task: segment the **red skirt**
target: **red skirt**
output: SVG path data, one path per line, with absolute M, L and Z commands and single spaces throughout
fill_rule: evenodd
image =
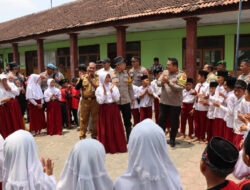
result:
M 2 107 L 0 104 L 0 124 L 1 122 L 0 132 L 2 136 L 4 139 L 10 134 L 14 131 L 14 129 L 11 123 L 10 115 L 7 113 L 6 108 L 3 104 Z
M 118 105 L 114 103 L 115 104 L 103 104 L 99 106 L 99 115 L 97 124 L 97 128 L 98 140 L 104 145 L 106 152 L 107 153 L 126 152 L 127 150 L 126 142 L 125 133 L 120 112 Z
M 224 129 L 224 138 L 232 143 L 233 143 L 234 135 L 234 133 L 233 128 L 230 128 L 226 126 Z
M 243 135 L 235 134 L 234 132 L 234 136 L 233 143 L 239 151 L 241 148 L 240 149 L 240 144 L 243 139 Z
M 42 128 L 46 128 L 46 124 L 45 120 L 44 109 L 42 108 L 43 109 L 38 109 L 38 107 L 34 105 L 30 102 L 28 102 L 29 113 L 30 121 L 30 131 L 38 131 L 44 129 Z M 41 102 L 41 100 L 36 100 L 35 99 L 36 103 L 40 104 Z
M 134 122 L 134 126 L 138 124 L 140 121 L 140 113 L 138 108 L 136 109 L 131 109 L 131 111 L 133 118 Z
M 148 118 L 151 119 L 152 119 L 152 106 L 148 107 L 140 107 L 140 121 L 142 121 Z
M 47 103 L 47 134 L 50 135 L 61 135 L 62 133 L 62 122 L 61 107 L 60 102 L 56 101 L 51 101 Z
M 11 133 L 20 129 L 24 129 L 24 122 L 21 110 L 20 105 L 17 99 L 15 98 L 16 99 L 12 99 L 5 104 L 6 110 L 9 115 L 11 124 L 12 124 L 12 131 Z
M 216 136 L 223 137 L 224 139 L 224 131 L 225 125 L 226 125 L 224 120 L 219 118 L 215 118 L 213 122 L 213 134 L 214 138 Z

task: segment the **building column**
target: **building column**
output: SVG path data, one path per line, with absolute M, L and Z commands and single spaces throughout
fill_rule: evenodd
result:
M 184 19 L 186 20 L 186 70 L 187 76 L 192 78 L 195 79 L 196 77 L 196 68 L 197 50 L 197 23 L 199 19 L 198 17 L 192 17 Z
M 43 39 L 37 39 L 37 53 L 38 67 L 38 71 L 39 73 L 43 72 L 45 68 L 44 63 L 44 50 L 43 43 Z
M 124 59 L 126 56 L 126 28 L 128 27 L 124 26 L 116 26 L 116 30 L 117 44 L 117 56 L 122 56 Z
M 19 64 L 20 64 L 19 61 L 20 63 L 19 56 L 18 47 L 18 43 L 12 43 L 13 55 L 13 62 L 15 62 Z
M 71 78 L 74 78 L 76 75 L 76 71 L 78 64 L 78 40 L 77 35 L 76 33 L 72 33 L 68 35 L 70 35 L 70 66 L 71 74 Z

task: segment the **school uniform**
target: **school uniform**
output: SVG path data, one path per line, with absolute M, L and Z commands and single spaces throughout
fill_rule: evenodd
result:
M 244 96 L 243 95 L 240 99 L 236 98 L 234 112 L 234 136 L 233 143 L 240 151 L 240 142 L 242 141 L 244 134 L 244 132 L 240 132 L 239 129 L 243 124 L 243 122 L 239 120 L 238 115 L 239 114 L 243 114 L 247 113 L 247 106 L 246 102 L 244 98 Z
M 214 114 L 215 106 L 213 105 L 214 101 L 213 102 L 214 98 L 214 95 L 210 94 L 209 96 L 208 103 L 209 104 L 208 109 L 206 123 L 207 139 L 207 141 L 210 141 L 211 138 L 214 137 L 213 130 Z
M 30 122 L 30 131 L 33 131 L 38 132 L 44 128 L 46 128 L 45 116 L 44 112 L 44 108 L 39 109 L 37 106 L 37 104 L 44 104 L 44 98 L 42 90 L 40 86 L 37 82 L 40 76 L 41 75 L 33 74 L 29 77 L 28 81 L 26 93 L 26 98 L 28 101 L 29 114 Z
M 114 86 L 111 93 L 110 88 L 112 84 L 113 83 L 105 84 L 104 83 L 104 82 L 108 73 L 101 73 L 100 76 L 100 83 L 101 85 L 97 88 L 95 93 L 96 99 L 99 105 L 99 114 L 97 124 L 97 135 L 98 139 L 104 146 L 107 153 L 126 152 L 127 150 L 125 133 L 119 108 L 117 104 L 120 98 L 120 94 L 118 88 Z M 104 93 L 104 87 L 106 91 L 106 96 Z
M 224 131 L 226 124 L 224 120 L 225 114 L 223 110 L 219 107 L 215 107 L 214 114 L 214 119 L 213 126 L 215 126 L 213 130 L 214 132 L 214 136 L 217 136 L 224 137 Z M 225 99 L 221 96 L 219 94 L 221 91 L 224 95 L 228 95 L 227 94 L 226 90 L 225 90 L 223 85 L 219 86 L 217 86 L 215 93 L 215 101 L 220 103 L 221 105 L 226 106 Z
M 131 111 L 133 118 L 134 122 L 134 126 L 140 122 L 140 113 L 139 108 L 140 110 L 139 100 L 140 102 L 139 95 L 139 87 L 135 85 L 131 85 L 133 86 L 134 96 L 134 105 L 131 104 Z
M 187 136 L 192 136 L 193 132 L 193 116 L 189 113 L 192 111 L 195 100 L 195 96 L 190 94 L 194 92 L 194 89 L 190 89 L 188 92 L 185 88 L 183 91 L 183 101 L 181 115 L 181 133 L 185 134 L 186 126 L 186 122 L 188 119 L 189 129 L 189 135 Z
M 51 97 L 53 94 L 57 96 L 59 99 L 60 101 L 61 97 L 61 92 L 58 88 L 54 87 L 51 87 L 50 85 L 53 80 L 54 79 L 49 79 L 48 82 L 48 87 L 46 91 L 45 89 L 44 95 L 45 101 L 47 104 L 47 134 L 50 135 L 61 135 L 62 133 L 62 119 L 60 102 L 54 97 L 51 100 Z
M 194 110 L 195 108 L 194 115 L 195 135 L 198 139 L 203 140 L 205 139 L 206 125 L 206 117 L 208 109 L 208 107 L 200 103 L 201 100 L 205 100 L 202 98 L 198 96 L 201 95 L 206 95 L 208 94 L 209 84 L 206 82 L 202 83 L 198 83 L 195 88 L 196 93 L 197 91 L 197 96 L 194 105 Z
M 70 107 L 68 101 L 69 95 L 67 89 L 61 89 L 61 101 L 60 99 L 61 109 L 62 117 L 63 127 L 70 128 L 71 128 L 70 113 Z
M 237 99 L 235 95 L 234 96 L 234 91 L 230 91 L 227 96 L 226 102 L 226 106 L 221 105 L 220 107 L 225 113 L 225 115 L 224 120 L 226 124 L 224 130 L 224 138 L 233 143 L 234 136 L 234 132 L 233 128 L 234 124 L 234 115 L 235 103 Z
M 161 95 L 161 86 L 160 88 L 157 84 L 157 80 L 156 79 L 151 82 L 151 86 L 153 94 L 154 100 L 154 106 L 155 116 L 155 120 L 157 124 L 159 123 L 158 118 L 159 120 L 159 99 Z
M 74 122 L 78 127 L 79 125 L 77 112 L 78 108 L 80 99 L 80 90 L 78 90 L 73 87 L 71 90 L 72 94 L 72 98 L 71 109 L 74 119 Z
M 153 119 L 152 118 L 152 97 L 147 94 L 146 94 L 141 98 L 140 99 L 140 121 L 142 121 L 147 118 Z M 142 85 L 140 88 L 139 86 L 139 94 L 141 95 L 146 91 L 144 90 L 148 89 L 148 91 L 152 93 L 152 91 L 151 86 L 148 86 L 144 88 Z

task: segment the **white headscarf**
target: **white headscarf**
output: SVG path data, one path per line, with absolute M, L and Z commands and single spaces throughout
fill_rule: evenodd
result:
M 102 144 L 96 140 L 90 139 L 86 139 L 80 141 L 74 146 L 69 155 L 61 175 L 60 180 L 57 186 L 57 190 L 113 190 L 113 183 L 109 176 L 108 176 L 107 172 L 105 168 L 105 152 L 104 148 Z
M 3 74 L 0 74 L 0 80 L 6 79 L 7 81 L 7 83 L 11 90 L 9 91 L 5 91 L 5 93 L 6 97 L 14 98 L 20 94 L 20 90 L 19 89 L 14 83 L 9 81 L 7 75 Z M 2 82 L 0 84 L 0 88 L 4 89 L 5 90 L 5 89 Z
M 45 90 L 44 95 L 45 100 L 51 99 L 49 98 L 53 95 L 51 94 L 54 94 L 59 97 L 60 100 L 61 98 L 61 92 L 58 88 L 54 87 L 51 87 L 50 85 L 53 80 L 54 82 L 54 79 L 48 79 L 47 84 L 48 84 L 48 88 Z
M 116 180 L 115 185 L 115 190 L 163 190 L 181 190 L 182 186 L 177 169 L 169 158 L 165 135 L 162 129 L 150 119 L 147 119 L 140 123 L 135 126 L 131 133 L 128 147 L 129 155 L 128 168 L 126 172 Z
M 38 81 L 38 80 L 40 76 L 41 75 L 33 74 L 29 77 L 28 81 L 26 93 L 26 98 L 27 100 L 30 99 L 40 100 L 43 99 L 43 93 L 41 88 L 37 81 Z
M 22 130 L 18 130 L 10 135 L 5 139 L 3 153 L 4 151 L 4 157 L 3 180 L 3 189 L 6 190 L 55 190 L 56 186 L 55 180 L 53 176 L 48 176 L 43 172 L 43 168 L 38 156 L 36 144 L 33 137 L 29 132 Z
M 2 174 L 3 172 L 2 173 L 3 169 L 3 148 L 4 140 L 2 136 L 1 135 L 0 133 L 0 182 L 2 182 L 3 178 L 2 179 Z
M 103 72 L 99 75 L 100 85 L 103 89 L 103 84 L 105 87 L 107 92 L 108 90 L 109 92 L 109 87 L 111 83 L 105 84 L 105 80 L 107 76 L 107 75 L 111 75 L 107 72 Z

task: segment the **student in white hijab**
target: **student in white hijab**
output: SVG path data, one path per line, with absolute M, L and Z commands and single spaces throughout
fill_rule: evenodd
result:
M 57 190 L 113 190 L 113 183 L 106 171 L 105 166 L 105 152 L 104 148 L 102 144 L 96 140 L 92 139 L 86 139 L 78 142 L 73 148 L 70 153 L 66 162 L 59 181 L 57 186 Z
M 115 181 L 114 189 L 117 190 L 181 190 L 182 186 L 177 169 L 169 158 L 165 135 L 162 129 L 150 119 L 146 119 L 134 127 L 130 135 L 130 138 L 128 146 L 129 155 L 128 168 L 126 172 Z
M 28 100 L 28 104 L 30 120 L 30 131 L 35 131 L 35 135 L 39 135 L 40 134 L 42 129 L 45 128 L 46 125 L 45 120 L 44 110 L 43 108 L 44 98 L 42 90 L 39 84 L 39 82 L 41 79 L 40 75 L 35 74 L 31 74 L 28 80 L 26 92 L 26 99 Z
M 3 180 L 2 174 L 3 172 L 3 148 L 4 140 L 2 136 L 1 135 L 0 133 L 0 186 L 1 184 L 1 183 Z M 1 190 L 1 187 L 0 188 Z
M 38 153 L 35 141 L 33 137 L 29 132 L 23 130 L 19 130 L 8 136 L 5 140 L 3 150 L 4 156 L 3 179 L 3 190 L 56 190 L 56 184 L 55 177 L 52 175 L 53 171 L 53 162 L 48 158 L 47 163 L 42 165 L 41 161 L 39 160 Z

